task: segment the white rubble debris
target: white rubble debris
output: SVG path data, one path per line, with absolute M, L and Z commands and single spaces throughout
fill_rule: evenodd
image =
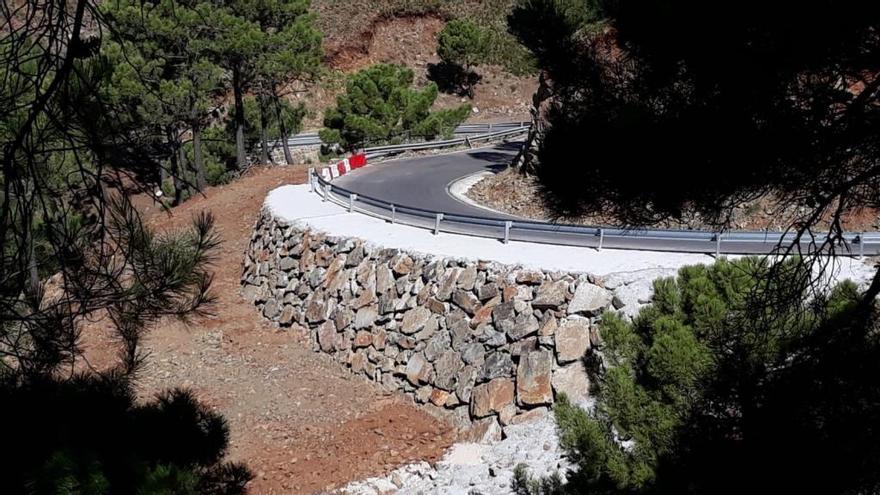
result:
M 504 427 L 506 438 L 499 442 L 489 444 L 461 443 L 453 445 L 441 461 L 432 466 L 425 462 L 410 464 L 397 469 L 383 477 L 371 478 L 352 483 L 338 492 L 347 495 L 386 495 L 391 494 L 434 495 L 488 495 L 512 493 L 511 486 L 514 468 L 520 463 L 527 463 L 531 476 L 542 477 L 557 473 L 563 478 L 571 465 L 564 457 L 557 438 L 555 422 L 551 413 L 528 423 Z

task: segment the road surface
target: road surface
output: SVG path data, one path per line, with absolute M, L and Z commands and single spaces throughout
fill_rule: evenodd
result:
M 391 203 L 451 214 L 480 216 L 489 218 L 514 219 L 509 216 L 463 203 L 450 195 L 446 189 L 449 184 L 459 178 L 483 171 L 495 171 L 505 168 L 514 157 L 520 145 L 518 141 L 456 153 L 404 159 L 375 164 L 338 178 L 332 184 L 363 196 L 378 198 Z

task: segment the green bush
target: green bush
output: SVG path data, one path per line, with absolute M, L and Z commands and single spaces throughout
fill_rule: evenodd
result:
M 467 70 L 484 59 L 486 48 L 486 37 L 482 30 L 470 21 L 456 19 L 447 23 L 438 38 L 438 56 L 445 62 L 462 66 Z
M 432 83 L 421 89 L 412 88 L 414 75 L 412 70 L 402 66 L 386 64 L 377 64 L 354 74 L 348 79 L 345 92 L 337 97 L 337 107 L 327 110 L 324 121 L 325 129 L 320 131 L 321 140 L 329 144 L 338 144 L 347 150 L 363 146 L 418 139 L 432 139 L 449 133 L 469 115 L 470 108 L 467 104 L 454 109 L 431 112 L 431 108 L 438 95 L 437 86 Z
M 880 436 L 873 427 L 880 418 L 880 347 L 872 318 L 858 309 L 859 292 L 853 282 L 843 282 L 828 292 L 812 293 L 798 292 L 810 273 L 794 260 L 772 267 L 762 260 L 750 258 L 682 268 L 676 278 L 656 280 L 654 300 L 631 323 L 613 314 L 603 315 L 600 329 L 604 344 L 590 356 L 597 392 L 595 409 L 588 413 L 562 398 L 555 409 L 561 444 L 578 468 L 569 476 L 568 493 L 868 493 L 880 485 Z

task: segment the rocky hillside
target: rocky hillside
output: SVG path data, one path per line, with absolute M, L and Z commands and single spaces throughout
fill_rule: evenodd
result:
M 356 0 L 345 2 L 326 0 L 313 0 L 313 8 L 318 16 L 318 24 L 325 36 L 325 62 L 330 72 L 320 83 L 302 92 L 296 92 L 290 97 L 295 101 L 304 101 L 310 111 L 304 127 L 317 128 L 321 126 L 324 109 L 334 104 L 336 95 L 343 89 L 345 75 L 372 64 L 383 62 L 403 64 L 415 70 L 418 84 L 427 82 L 428 65 L 439 61 L 436 52 L 438 34 L 450 18 L 465 18 L 481 26 L 491 39 L 489 57 L 492 64 L 476 68 L 483 79 L 476 89 L 472 104 L 474 110 L 472 121 L 499 121 L 527 119 L 530 99 L 537 85 L 528 60 L 528 54 L 506 31 L 506 16 L 513 4 L 513 0 L 467 1 L 413 0 Z M 436 105 L 441 108 L 455 106 L 469 100 L 442 93 Z

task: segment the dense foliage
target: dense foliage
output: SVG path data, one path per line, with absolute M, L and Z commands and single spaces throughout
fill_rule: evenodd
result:
M 474 97 L 474 86 L 480 81 L 480 76 L 473 71 L 472 67 L 484 60 L 488 39 L 485 33 L 476 25 L 466 20 L 455 19 L 447 23 L 439 34 L 437 52 L 442 62 L 438 65 L 429 67 L 429 74 L 439 85 L 448 87 L 458 93 Z
M 1 424 L 16 426 L 6 430 L 5 436 L 9 446 L 1 453 L 4 493 L 101 495 L 106 494 L 176 494 L 181 495 L 212 494 L 241 494 L 251 475 L 242 465 L 222 463 L 228 443 L 228 428 L 224 419 L 201 404 L 187 391 L 173 390 L 140 404 L 128 383 L 113 376 L 80 376 L 62 380 L 33 380 L 19 386 L 0 386 L 0 398 L 5 406 L 0 411 Z
M 132 381 L 148 357 L 141 346 L 146 333 L 161 319 L 198 317 L 211 309 L 211 256 L 218 243 L 210 213 L 195 217 L 191 229 L 157 235 L 147 229 L 130 200 L 131 194 L 151 192 L 161 172 L 177 182 L 209 180 L 182 165 L 186 158 L 185 129 L 206 125 L 226 79 L 210 56 L 208 10 L 197 4 L 107 2 L 30 0 L 0 9 L 8 30 L 0 31 L 0 150 L 3 170 L 0 202 L 0 418 L 7 440 L 0 464 L 4 493 L 205 493 L 241 493 L 251 476 L 245 467 L 224 461 L 228 438 L 226 423 L 185 391 L 172 390 L 151 401 L 136 401 Z M 84 336 L 99 331 L 116 356 L 96 367 L 84 356 Z
M 438 94 L 438 87 L 432 83 L 420 89 L 413 88 L 414 72 L 406 67 L 387 64 L 377 64 L 356 73 L 347 80 L 345 92 L 337 97 L 337 107 L 327 110 L 324 121 L 325 128 L 319 133 L 324 143 L 336 143 L 347 149 L 414 139 L 432 139 L 438 136 L 448 135 L 469 115 L 470 105 L 463 105 L 454 109 L 430 111 Z
M 595 210 L 612 213 L 628 224 L 649 224 L 694 209 L 708 220 L 723 223 L 731 206 L 770 191 L 786 203 L 806 206 L 794 223 L 811 225 L 817 217 L 880 204 L 880 148 L 880 5 L 872 1 L 841 5 L 831 2 L 740 2 L 734 7 L 718 2 L 605 0 L 526 0 L 510 16 L 510 29 L 533 51 L 548 83 L 552 103 L 540 117 L 548 126 L 538 147 L 539 173 L 549 203 L 564 216 Z M 570 165 L 573 152 L 582 158 L 574 168 Z
M 656 280 L 654 300 L 631 323 L 611 314 L 602 315 L 601 330 L 603 349 L 587 357 L 594 371 L 596 407 L 589 413 L 564 400 L 555 408 L 562 444 L 577 467 L 564 489 L 552 483 L 532 484 L 533 491 L 584 493 L 872 493 L 880 487 L 880 440 L 872 427 L 880 418 L 880 342 L 871 313 L 864 313 L 855 284 L 845 281 L 820 297 L 800 297 L 767 305 L 759 292 L 775 289 L 761 283 L 772 271 L 765 261 L 748 258 L 683 268 L 675 278 Z M 803 268 L 791 260 L 773 273 L 771 285 L 794 285 Z

